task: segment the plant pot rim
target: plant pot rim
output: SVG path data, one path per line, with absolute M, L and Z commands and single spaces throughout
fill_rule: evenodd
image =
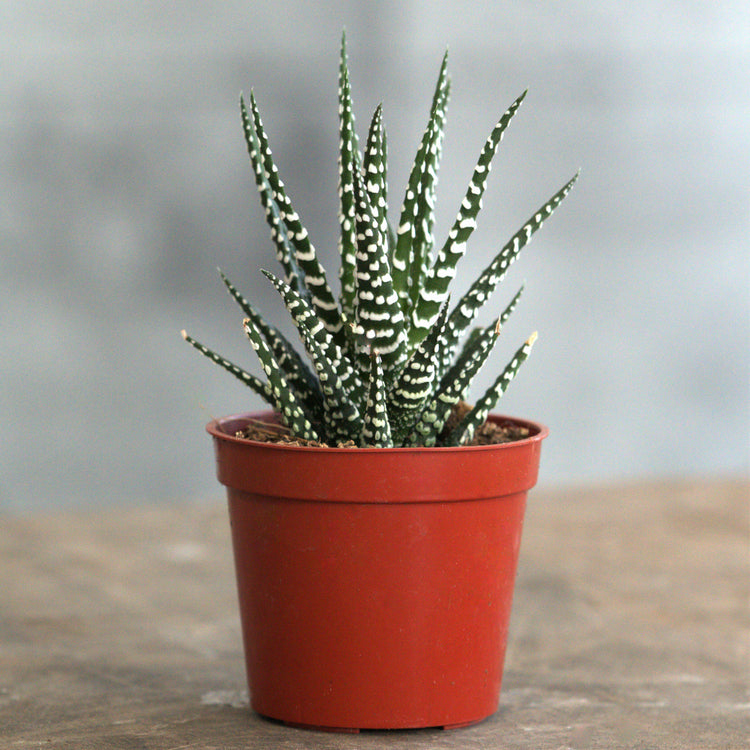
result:
M 235 433 L 251 420 L 255 420 L 272 424 L 278 422 L 276 412 L 269 410 L 255 412 L 244 412 L 213 419 L 206 426 L 206 430 L 213 438 L 241 445 L 252 445 L 273 451 L 336 454 L 392 454 L 396 453 L 409 454 L 428 452 L 433 453 L 478 452 L 508 450 L 532 443 L 540 442 L 549 436 L 549 429 L 542 423 L 512 416 L 497 414 L 490 414 L 488 420 L 496 423 L 509 422 L 528 428 L 530 432 L 528 437 L 504 443 L 462 446 L 406 447 L 381 448 L 373 447 L 348 447 L 304 446 L 258 441 L 235 436 Z

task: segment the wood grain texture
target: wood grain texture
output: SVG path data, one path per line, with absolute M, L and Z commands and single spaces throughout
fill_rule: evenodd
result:
M 750 746 L 749 590 L 750 532 L 748 525 L 750 486 L 744 480 L 630 485 L 534 493 L 530 496 L 500 709 L 492 718 L 474 727 L 455 731 L 367 732 L 357 736 L 323 734 L 284 727 L 257 717 L 248 708 L 225 505 L 176 505 L 82 514 L 0 518 L 0 747 L 96 748 L 165 750 L 183 748 L 430 748 L 736 748 Z

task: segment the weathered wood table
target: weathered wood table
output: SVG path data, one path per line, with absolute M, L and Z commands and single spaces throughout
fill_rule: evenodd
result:
M 247 705 L 226 511 L 219 494 L 211 504 L 0 518 L 0 747 L 93 749 L 372 748 L 535 748 L 750 748 L 750 670 L 748 660 L 750 561 L 750 485 L 741 481 L 668 483 L 530 494 L 501 704 L 496 716 L 474 727 L 454 731 L 366 732 L 358 735 L 326 734 L 290 728 L 256 717 Z

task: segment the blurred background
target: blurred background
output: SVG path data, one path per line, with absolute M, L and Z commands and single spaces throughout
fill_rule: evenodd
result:
M 204 425 L 211 417 L 261 407 L 259 399 L 183 343 L 181 328 L 248 368 L 259 371 L 241 331 L 241 314 L 224 291 L 215 268 L 219 265 L 273 322 L 287 324 L 283 310 L 258 268 L 277 269 L 245 151 L 237 104 L 240 91 L 255 90 L 282 177 L 332 277 L 336 277 L 337 195 L 336 84 L 340 30 L 347 29 L 355 111 L 361 140 L 374 107 L 383 101 L 390 153 L 389 180 L 392 210 L 397 210 L 426 118 L 442 54 L 448 46 L 453 86 L 438 193 L 437 236 L 441 241 L 452 222 L 480 149 L 497 118 L 526 87 L 530 90 L 496 157 L 480 221 L 458 273 L 458 293 L 533 211 L 581 167 L 578 186 L 531 242 L 486 310 L 483 321 L 501 309 L 524 280 L 527 291 L 474 395 L 532 331 L 541 333 L 533 353 L 498 409 L 549 424 L 540 483 L 546 486 L 652 478 L 747 474 L 749 414 L 750 11 L 745 1 L 706 3 L 664 0 L 483 3 L 406 0 L 373 2 L 206 0 L 3 0 L 0 10 L 2 73 L 0 77 L 0 269 L 2 309 L 0 510 L 13 511 L 222 498 Z

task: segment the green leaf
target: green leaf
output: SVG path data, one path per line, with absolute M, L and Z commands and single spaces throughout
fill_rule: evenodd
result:
M 465 252 L 466 244 L 475 227 L 491 164 L 508 125 L 524 99 L 525 91 L 501 117 L 485 143 L 476 167 L 452 228 L 445 243 L 427 274 L 412 313 L 410 336 L 410 343 L 415 344 L 424 337 L 432 324 L 447 294 L 448 287 L 455 275 L 456 265 Z
M 271 231 L 271 236 L 276 248 L 276 258 L 284 270 L 287 283 L 300 294 L 309 298 L 310 294 L 304 283 L 304 275 L 297 263 L 294 248 L 289 241 L 287 228 L 282 218 L 280 209 L 275 199 L 263 164 L 262 149 L 255 127 L 248 114 L 244 99 L 241 95 L 240 100 L 240 106 L 244 135 L 262 205 L 266 219 Z
M 276 409 L 281 416 L 285 424 L 295 436 L 308 440 L 320 441 L 320 437 L 305 413 L 293 390 L 289 385 L 275 360 L 269 347 L 261 334 L 254 326 L 250 319 L 244 319 L 243 327 L 252 347 L 256 352 L 262 367 L 268 378 Z
M 263 168 L 270 192 L 270 199 L 276 203 L 280 220 L 286 228 L 287 238 L 294 249 L 296 263 L 301 270 L 304 283 L 310 294 L 310 300 L 318 316 L 330 334 L 336 338 L 339 344 L 344 345 L 344 335 L 343 326 L 336 299 L 328 284 L 325 271 L 319 261 L 306 229 L 302 224 L 286 193 L 284 185 L 279 176 L 267 139 L 253 92 L 251 92 L 251 104 L 254 128 L 259 148 L 254 151 L 262 158 Z
M 473 345 L 467 350 L 462 358 L 451 371 L 449 376 L 445 376 L 441 381 L 432 398 L 421 414 L 405 445 L 418 445 L 433 446 L 437 444 L 439 436 L 449 417 L 454 406 L 461 398 L 468 388 L 477 373 L 488 357 L 496 341 L 500 331 L 500 317 L 497 320 L 482 330 L 481 334 L 476 337 Z
M 322 420 L 322 399 L 319 381 L 313 374 L 292 345 L 275 327 L 270 326 L 235 287 L 219 268 L 219 272 L 227 290 L 256 328 L 263 336 L 270 347 L 275 359 L 290 384 L 295 390 L 302 402 L 308 414 L 316 421 Z
M 183 338 L 187 342 L 207 358 L 227 371 L 260 396 L 268 403 L 272 406 L 276 408 L 276 400 L 270 386 L 255 376 L 249 373 L 202 344 L 190 336 L 183 330 L 181 334 Z
M 450 317 L 446 323 L 445 330 L 443 337 L 443 345 L 438 355 L 438 359 L 437 370 L 440 374 L 440 378 L 451 378 L 451 372 L 456 370 L 456 367 L 460 365 L 461 360 L 465 352 L 469 351 L 472 344 L 471 335 L 466 342 L 462 352 L 451 369 L 445 374 L 450 366 L 459 338 L 463 335 L 464 331 L 459 331 L 455 326 L 451 324 Z M 500 330 L 515 309 L 521 297 L 524 290 L 524 286 L 522 286 L 502 313 L 498 320 L 498 324 Z M 482 331 L 481 327 L 477 330 Z
M 281 295 L 294 322 L 316 369 L 323 397 L 323 413 L 328 435 L 332 435 L 335 439 L 344 441 L 357 438 L 361 427 L 361 417 L 357 406 L 362 388 L 359 377 L 342 351 L 332 338 L 307 302 L 289 286 L 269 272 L 263 271 L 264 275 L 270 280 Z
M 446 108 L 450 90 L 450 84 L 447 74 L 448 55 L 447 50 L 443 58 L 431 106 L 430 116 L 412 167 L 402 207 L 392 261 L 394 286 L 405 314 L 409 314 L 427 269 L 434 242 L 432 233 L 434 221 L 435 189 L 443 139 Z
M 392 284 L 385 238 L 381 232 L 367 197 L 361 175 L 355 174 L 354 186 L 356 209 L 357 241 L 356 267 L 357 291 L 355 301 L 353 333 L 359 339 L 358 350 L 361 358 L 375 352 L 381 355 L 387 383 L 391 383 L 407 356 L 404 317 Z
M 356 289 L 356 208 L 354 194 L 354 176 L 359 173 L 361 164 L 358 141 L 354 126 L 354 118 L 347 62 L 345 34 L 342 34 L 339 71 L 338 95 L 339 107 L 339 221 L 340 227 L 339 250 L 341 261 L 339 273 L 341 287 L 340 302 L 342 313 L 347 320 L 353 320 Z
M 373 116 L 370 127 L 363 160 L 363 169 L 365 186 L 369 201 L 380 232 L 386 238 L 389 230 L 387 216 L 387 165 L 386 142 L 382 119 L 382 105 L 379 105 Z
M 511 361 L 474 407 L 452 431 L 444 443 L 450 446 L 465 445 L 471 442 L 477 429 L 482 426 L 516 374 L 522 363 L 526 360 L 537 337 L 535 332 L 516 353 Z
M 367 401 L 362 429 L 361 442 L 361 447 L 392 448 L 393 444 L 390 425 L 386 403 L 386 389 L 381 358 L 376 352 L 371 359 L 370 374 L 370 382 Z
M 400 444 L 413 428 L 415 422 L 429 397 L 433 395 L 436 379 L 436 367 L 441 349 L 441 341 L 448 308 L 447 301 L 427 337 L 425 337 L 409 358 L 405 366 L 388 394 L 388 411 L 395 443 Z
M 448 341 L 459 338 L 475 318 L 477 313 L 505 276 L 510 266 L 534 234 L 562 201 L 577 181 L 577 174 L 535 212 L 499 252 L 457 304 L 448 319 L 446 337 Z

